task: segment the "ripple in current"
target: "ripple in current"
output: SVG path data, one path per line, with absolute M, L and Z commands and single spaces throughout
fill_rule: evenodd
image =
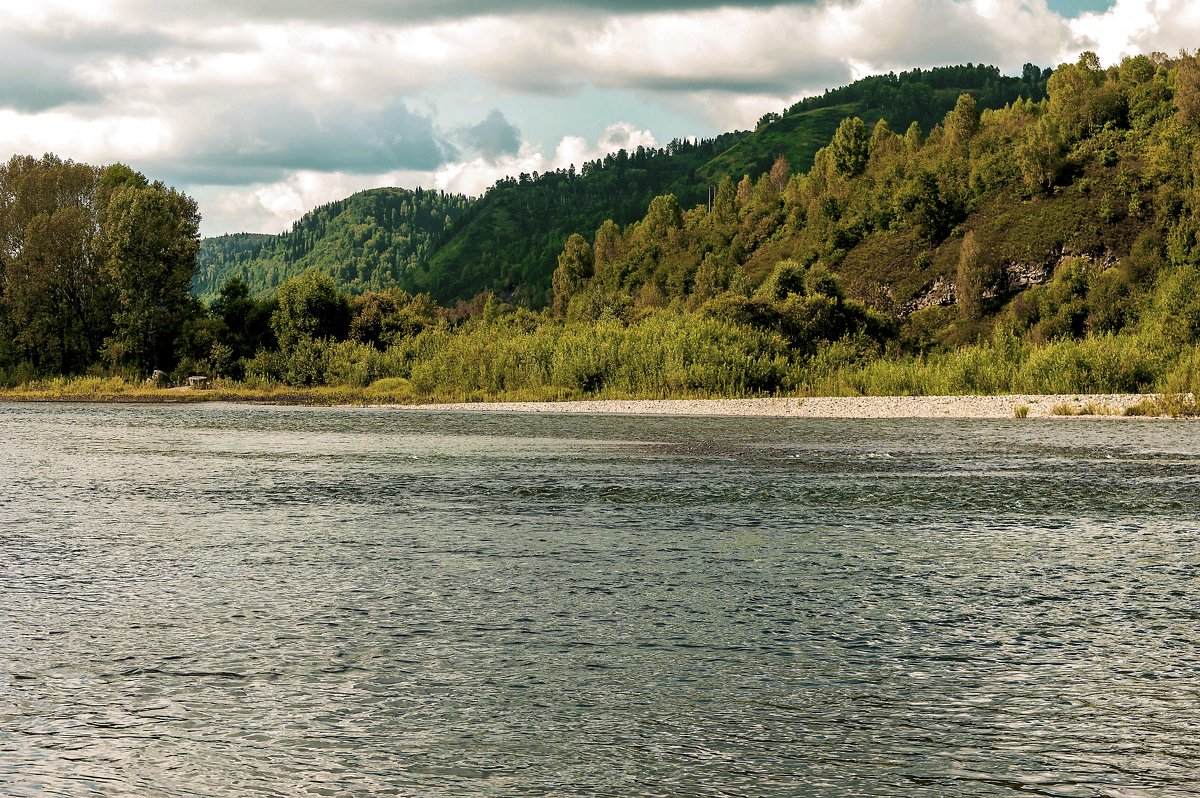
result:
M 1200 724 L 1197 505 L 1200 498 L 1200 427 L 1170 423 L 974 422 L 847 422 L 398 414 L 390 411 L 0 406 L 0 547 L 0 794 L 22 796 L 541 794 L 634 795 L 1200 795 Z

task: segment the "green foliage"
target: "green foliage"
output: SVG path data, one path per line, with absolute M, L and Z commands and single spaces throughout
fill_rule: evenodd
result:
M 1194 129 L 1200 127 L 1200 65 L 1195 57 L 1188 57 L 1183 60 L 1176 74 L 1173 98 L 1180 119 L 1184 124 Z
M 584 238 L 578 234 L 573 234 L 567 241 L 563 252 L 558 259 L 558 266 L 553 275 L 552 285 L 553 293 L 552 309 L 559 318 L 566 316 L 568 303 L 573 295 L 578 294 L 587 280 L 594 275 L 594 251 Z
M 588 396 L 625 396 L 658 397 L 688 395 L 744 396 L 776 393 L 791 386 L 791 366 L 782 341 L 766 332 L 724 324 L 698 316 L 660 312 L 630 326 L 613 321 L 582 325 L 545 324 L 526 327 L 517 319 L 473 322 L 457 330 L 441 327 L 430 328 L 384 352 L 360 344 L 309 341 L 287 353 L 262 353 L 247 365 L 247 375 L 258 384 L 324 385 L 329 384 L 369 385 L 383 379 L 399 380 L 412 395 L 433 399 L 483 399 L 516 394 L 553 398 Z
M 1171 393 L 1148 398 L 1136 405 L 1129 407 L 1125 414 L 1129 416 L 1169 416 L 1175 418 L 1194 418 L 1200 415 L 1200 402 L 1191 391 L 1185 394 Z
M 1018 143 L 1015 154 L 1025 187 L 1030 190 L 1051 190 L 1055 184 L 1062 168 L 1062 146 L 1057 124 L 1052 118 L 1047 116 L 1027 127 L 1024 135 Z
M 39 160 L 18 155 L 0 167 L 0 367 L 36 374 L 70 374 L 101 366 L 143 372 L 156 367 L 172 369 L 176 358 L 175 343 L 193 310 L 187 291 L 195 264 L 199 218 L 194 200 L 119 164 L 101 169 L 48 155 Z
M 953 144 L 960 145 L 964 144 L 978 131 L 980 122 L 980 111 L 974 98 L 968 93 L 963 93 L 957 100 L 954 110 L 947 114 L 944 123 L 944 128 L 949 141 Z
M 573 168 L 500 180 L 474 204 L 423 265 L 419 265 L 400 284 L 407 289 L 426 291 L 443 303 L 490 291 L 536 308 L 552 298 L 551 283 L 558 256 L 572 233 L 591 233 L 608 220 L 622 227 L 642 217 L 653 198 L 671 193 L 685 206 L 699 203 L 707 194 L 705 183 L 696 177 L 696 170 L 747 133 L 730 133 L 712 140 L 676 141 L 661 149 L 638 148 L 632 152 L 622 150 L 582 165 L 578 172 Z M 604 272 L 606 258 L 595 258 L 597 271 Z
M 249 287 L 239 278 L 231 278 L 223 287 L 210 307 L 211 313 L 224 324 L 225 336 L 223 342 L 232 350 L 234 357 L 240 359 L 249 357 L 261 349 L 276 347 L 276 341 L 269 321 L 278 307 L 277 299 L 257 300 L 251 296 Z
M 907 130 L 914 124 L 917 131 L 934 127 L 954 105 L 963 92 L 970 92 L 980 108 L 999 109 L 1021 97 L 1036 101 L 1044 98 L 1047 73 L 1029 63 L 1022 78 L 1003 77 L 995 67 L 970 64 L 865 77 L 853 83 L 798 102 L 781 115 L 774 115 L 751 134 L 739 138 L 725 151 L 701 168 L 701 174 L 712 183 L 722 177 L 765 173 L 781 154 L 794 169 L 810 169 L 818 150 L 826 146 L 843 120 L 850 117 L 860 117 L 869 127 L 886 118 L 894 131 Z
M 242 233 L 203 240 L 192 290 L 200 298 L 211 298 L 231 277 L 243 280 L 255 294 L 270 293 L 288 279 L 312 268 L 326 272 L 351 293 L 410 285 L 413 271 L 424 266 L 433 250 L 468 209 L 471 201 L 463 196 L 434 191 L 382 188 L 357 193 L 346 199 L 321 206 L 304 215 L 289 231 L 276 236 Z
M 314 269 L 287 281 L 279 289 L 277 296 L 278 306 L 271 317 L 271 325 L 282 351 L 287 353 L 314 342 L 345 338 L 349 324 L 349 309 L 348 300 L 328 274 Z
M 869 158 L 870 138 L 862 119 L 855 117 L 842 120 L 830 144 L 830 150 L 834 167 L 840 174 L 849 177 L 857 176 L 865 169 Z
M 943 186 L 936 174 L 931 169 L 921 169 L 911 182 L 907 183 L 896 197 L 896 208 L 929 245 L 935 245 L 942 241 L 963 217 L 962 202 L 952 191 Z
M 1000 342 L 968 346 L 944 353 L 921 357 L 883 358 L 823 368 L 816 359 L 802 378 L 802 392 L 817 395 L 952 395 L 1121 393 L 1152 390 L 1164 378 L 1169 360 L 1150 341 L 1130 336 L 1103 336 L 1061 341 L 1042 346 Z
M 101 222 L 101 240 L 105 251 L 108 277 L 115 291 L 117 302 L 113 332 L 105 341 L 106 355 L 114 365 L 128 364 L 147 371 L 173 360 L 175 343 L 185 319 L 189 288 L 195 267 L 199 243 L 199 212 L 194 200 L 160 183 L 140 185 L 140 181 L 126 181 L 112 188 Z
M 1106 71 L 1088 54 L 1051 75 L 1029 65 L 1020 79 L 993 80 L 987 67 L 919 74 L 929 92 L 909 78 L 885 78 L 764 119 L 757 132 L 614 155 L 575 169 L 502 181 L 471 205 L 433 192 L 367 192 L 308 217 L 284 237 L 231 236 L 205 245 L 213 259 L 248 277 L 214 283 L 208 308 L 181 295 L 195 233 L 190 201 L 122 166 L 100 170 L 49 160 L 14 159 L 0 177 L 0 382 L 26 381 L 41 374 L 106 366 L 138 373 L 154 362 L 181 376 L 194 370 L 262 385 L 347 386 L 408 398 L 742 395 L 788 391 L 843 393 L 1071 392 L 1158 389 L 1184 393 L 1197 388 L 1200 339 L 1200 147 L 1183 103 L 1194 59 L 1130 58 Z M 919 120 L 883 120 L 878 110 L 899 105 L 906 92 L 937 113 Z M 821 141 L 785 145 L 780 134 L 832 114 Z M 399 272 L 376 268 L 368 253 L 404 253 Z M 419 226 L 403 246 L 379 231 Z M 315 268 L 283 279 L 301 261 Z M 260 299 L 267 284 L 278 286 L 275 298 Z
M 964 320 L 976 321 L 983 317 L 984 309 L 984 302 L 999 276 L 987 261 L 977 240 L 975 233 L 971 231 L 964 236 L 959 254 L 956 284 L 956 294 L 960 315 Z
M 238 234 L 204 241 L 193 292 L 209 300 L 230 277 L 241 277 L 256 294 L 269 293 L 287 279 L 313 267 L 327 272 L 352 293 L 396 287 L 426 293 L 447 304 L 489 291 L 537 309 L 553 299 L 552 276 L 565 243 L 573 233 L 589 234 L 607 219 L 622 227 L 640 219 L 653 198 L 672 194 L 685 209 L 707 199 L 711 186 L 746 175 L 767 175 L 776 199 L 788 190 L 790 171 L 807 170 L 846 117 L 858 117 L 872 126 L 885 117 L 901 130 L 914 121 L 929 128 L 951 110 L 965 91 L 983 108 L 999 108 L 1023 95 L 1037 101 L 1043 94 L 1044 78 L 1038 69 L 1020 79 L 1002 76 L 994 67 L 967 65 L 876 76 L 801 102 L 783 114 L 767 114 L 754 132 L 730 132 L 714 139 L 674 141 L 664 148 L 621 151 L 569 169 L 502 179 L 478 200 L 430 192 L 383 189 L 363 193 L 312 211 L 281 236 Z M 860 171 L 863 143 L 857 140 L 847 168 Z M 764 231 L 776 216 L 762 207 L 754 223 Z M 723 214 L 728 212 L 732 194 L 727 190 L 717 198 Z M 596 269 L 603 273 L 606 260 L 596 255 Z
M 439 308 L 428 295 L 419 294 L 414 297 L 401 289 L 391 289 L 381 292 L 367 292 L 350 300 L 350 313 L 349 338 L 357 342 L 371 345 L 382 350 L 389 348 L 439 322 Z
M 781 261 L 753 298 L 730 292 L 714 298 L 703 305 L 702 313 L 730 324 L 769 330 L 781 335 L 796 355 L 812 355 L 823 346 L 839 341 L 853 339 L 860 348 L 878 352 L 884 343 L 895 335 L 895 327 L 887 319 L 856 302 L 846 302 L 840 289 L 830 272 L 820 267 L 807 269 L 794 261 Z
M 102 266 L 104 251 L 94 232 L 98 219 L 99 169 L 49 156 L 39 159 L 17 156 L 0 166 L 0 364 L 30 374 L 80 373 L 98 359 L 100 347 L 112 328 L 113 289 Z
M 804 295 L 806 291 L 805 284 L 808 270 L 796 260 L 786 259 L 779 262 L 769 276 L 758 289 L 757 296 L 772 301 L 785 299 L 790 294 Z

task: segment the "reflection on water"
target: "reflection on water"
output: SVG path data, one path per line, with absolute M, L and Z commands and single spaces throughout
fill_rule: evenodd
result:
M 628 795 L 1149 796 L 1200 794 L 1200 521 L 1200 427 L 1188 423 L 1060 420 L 993 422 L 538 417 L 232 407 L 5 406 L 0 406 L 0 788 L 4 796 Z

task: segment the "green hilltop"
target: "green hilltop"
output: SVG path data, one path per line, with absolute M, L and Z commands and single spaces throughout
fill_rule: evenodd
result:
M 402 284 L 410 272 L 425 263 L 440 240 L 469 207 L 471 201 L 464 196 L 432 191 L 383 188 L 359 192 L 345 199 L 324 205 L 307 213 L 286 232 L 278 235 L 237 233 L 202 240 L 192 292 L 203 298 L 212 298 L 230 278 L 239 278 L 257 293 L 271 293 L 287 279 L 314 267 L 328 273 L 348 290 L 358 293 Z
M 951 66 L 866 77 L 845 86 L 800 101 L 782 114 L 767 114 L 759 120 L 753 135 L 742 137 L 737 143 L 702 167 L 701 174 L 712 182 L 724 177 L 756 176 L 769 170 L 778 156 L 783 156 L 794 170 L 808 170 L 818 150 L 827 144 L 843 119 L 858 116 L 869 126 L 884 118 L 897 130 L 905 130 L 913 121 L 927 131 L 941 121 L 963 92 L 971 94 L 980 108 L 997 109 L 1022 97 L 1036 101 L 1045 97 L 1045 82 L 1050 74 L 1033 65 L 1026 65 L 1021 78 L 1003 76 L 996 67 L 970 64 L 965 66 Z
M 309 212 L 287 233 L 273 238 L 240 234 L 204 240 L 193 292 L 211 298 L 230 277 L 239 277 L 258 293 L 270 292 L 286 279 L 314 267 L 328 273 L 353 294 L 390 286 L 429 293 L 443 303 L 467 299 L 488 290 L 534 308 L 545 305 L 557 256 L 571 232 L 596 229 L 607 218 L 624 225 L 639 219 L 655 196 L 671 192 L 685 207 L 707 201 L 709 191 L 721 178 L 766 173 L 781 155 L 793 170 L 807 170 L 844 117 L 858 116 L 871 124 L 883 117 L 902 130 L 914 121 L 928 129 L 950 111 L 961 93 L 971 93 L 981 108 L 998 108 L 1021 97 L 1038 100 L 1044 96 L 1045 77 L 1039 68 L 1028 65 L 1022 78 L 1002 76 L 994 66 L 967 65 L 874 76 L 802 101 L 782 113 L 765 115 L 753 131 L 734 131 L 712 139 L 675 141 L 663 148 L 622 150 L 575 168 L 501 179 L 477 201 L 431 192 L 382 189 L 364 192 Z

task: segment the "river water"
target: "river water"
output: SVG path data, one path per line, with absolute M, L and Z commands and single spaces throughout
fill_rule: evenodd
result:
M 1163 796 L 1200 794 L 1200 424 L 1141 420 L 863 421 L 434 414 L 382 410 L 179 406 L 0 405 L 0 796 L 197 796 L 554 795 L 649 796 Z

